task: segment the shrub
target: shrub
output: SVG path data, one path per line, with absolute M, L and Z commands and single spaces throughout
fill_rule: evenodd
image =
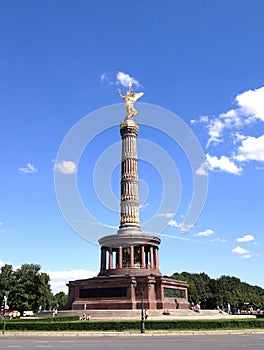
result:
M 67 316 L 63 319 L 58 317 L 53 319 L 29 320 L 7 320 L 6 325 L 6 330 L 19 331 L 116 331 L 118 332 L 134 330 L 140 330 L 141 326 L 141 321 L 97 321 L 95 320 L 82 322 L 71 317 L 71 320 L 67 320 Z M 221 320 L 164 320 L 160 321 L 156 320 L 150 320 L 145 322 L 145 326 L 146 330 L 176 330 L 180 331 L 187 330 L 201 330 L 232 329 L 241 329 L 264 328 L 264 319 L 255 319 L 243 319 Z

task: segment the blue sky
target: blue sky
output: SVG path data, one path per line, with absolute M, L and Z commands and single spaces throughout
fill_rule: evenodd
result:
M 125 108 L 115 89 L 120 88 L 124 94 L 131 79 L 135 91 L 144 91 L 144 96 L 135 104 L 140 113 L 136 119 L 139 124 L 139 170 L 142 226 L 161 236 L 160 257 L 160 268 L 163 274 L 170 275 L 175 271 L 204 272 L 215 278 L 225 275 L 237 276 L 244 281 L 264 287 L 264 279 L 260 269 L 264 262 L 263 214 L 264 136 L 264 23 L 264 5 L 262 0 L 158 1 L 67 1 L 4 1 L 0 1 L 0 100 L 1 134 L 0 143 L 2 167 L 1 176 L 0 231 L 1 245 L 0 264 L 8 263 L 16 266 L 31 262 L 40 264 L 51 276 L 53 291 L 65 290 L 65 281 L 92 276 L 99 271 L 99 247 L 94 243 L 98 237 L 115 232 L 119 222 L 118 214 L 120 138 L 118 125 L 125 115 Z M 77 234 L 70 226 L 72 217 L 61 212 L 61 203 L 57 203 L 54 175 L 65 185 L 65 196 L 68 184 L 75 178 L 83 205 L 91 215 L 91 221 L 81 218 Z M 90 131 L 82 134 L 84 144 L 79 163 L 72 158 L 59 159 L 57 155 L 65 137 L 76 131 L 81 132 L 83 124 Z M 182 232 L 184 220 L 192 202 L 195 178 L 199 188 L 209 182 L 205 204 L 202 200 L 205 190 L 203 186 L 197 213 L 202 208 L 200 215 L 187 232 Z M 200 145 L 205 160 L 194 166 L 195 160 L 200 159 L 199 147 L 188 140 L 188 135 Z M 72 146 L 74 150 L 82 140 L 77 132 Z

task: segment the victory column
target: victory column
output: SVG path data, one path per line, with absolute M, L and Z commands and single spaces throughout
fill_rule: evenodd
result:
M 134 107 L 134 103 L 143 96 L 142 92 L 134 94 L 131 83 L 126 94 L 122 95 L 120 89 L 116 90 L 126 104 L 126 115 L 120 126 L 120 132 L 122 139 L 121 172 L 120 215 L 120 226 L 115 234 L 102 237 L 99 241 L 101 248 L 101 256 L 100 271 L 97 277 L 69 282 L 68 307 L 74 310 L 82 310 L 85 304 L 90 311 L 111 309 L 116 310 L 141 309 L 142 331 L 144 326 L 143 309 L 153 310 L 162 309 L 189 308 L 188 297 L 188 284 L 184 281 L 179 281 L 162 275 L 159 269 L 159 248 L 160 240 L 157 236 L 144 234 L 141 229 L 139 215 L 138 178 L 137 137 L 139 128 L 134 118 L 138 113 Z

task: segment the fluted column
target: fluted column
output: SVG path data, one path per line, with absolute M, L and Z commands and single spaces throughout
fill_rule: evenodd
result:
M 123 265 L 122 267 L 122 258 L 123 260 L 122 255 L 122 246 L 120 246 L 119 249 L 119 256 L 118 254 L 119 259 L 118 263 L 119 269 L 122 269 Z
M 101 270 L 105 270 L 106 266 L 105 252 L 105 248 L 103 247 L 101 247 Z
M 153 255 L 154 257 L 153 252 L 153 246 L 150 246 L 150 267 L 153 268 Z
M 156 247 L 155 250 L 155 265 L 156 265 L 155 267 L 158 271 L 159 267 L 159 260 L 158 251 L 158 247 Z
M 142 245 L 141 248 L 141 268 L 145 268 L 145 254 L 144 245 Z
M 134 246 L 131 246 L 130 249 L 130 267 L 133 268 L 134 266 Z
M 139 210 L 138 187 L 138 182 L 137 149 L 136 140 L 138 133 L 138 125 L 132 120 L 125 120 L 120 126 L 120 132 L 122 139 L 122 155 L 121 178 L 121 203 L 120 226 L 120 230 L 122 227 L 133 226 L 139 228 L 140 221 L 139 220 Z
M 112 269 L 113 267 L 113 253 L 112 248 L 109 248 L 109 269 Z

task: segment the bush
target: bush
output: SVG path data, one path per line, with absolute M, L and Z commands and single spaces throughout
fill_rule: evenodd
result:
M 262 320 L 250 319 L 242 319 L 240 320 L 186 320 L 156 321 L 150 321 L 146 323 L 146 329 L 153 330 L 165 329 L 170 330 L 204 330 L 227 329 L 245 329 L 260 328 L 264 328 L 264 323 Z
M 72 320 L 67 320 L 68 317 L 44 319 L 36 320 L 7 320 L 6 325 L 6 330 L 19 331 L 116 331 L 118 332 L 136 330 L 140 330 L 141 326 L 141 321 L 77 321 L 76 318 L 70 317 Z M 164 320 L 160 321 L 156 320 L 150 320 L 145 322 L 145 326 L 146 330 L 176 330 L 180 331 L 187 330 L 196 330 L 237 329 L 243 329 L 264 328 L 264 319 L 257 319 L 253 319 L 211 320 Z
M 35 323 L 44 322 L 45 323 L 50 322 L 48 323 L 55 322 L 70 322 L 79 320 L 79 317 L 77 316 L 57 316 L 55 317 L 43 317 L 32 319 L 33 318 L 14 319 L 11 321 L 23 322 L 27 323 L 31 322 Z

